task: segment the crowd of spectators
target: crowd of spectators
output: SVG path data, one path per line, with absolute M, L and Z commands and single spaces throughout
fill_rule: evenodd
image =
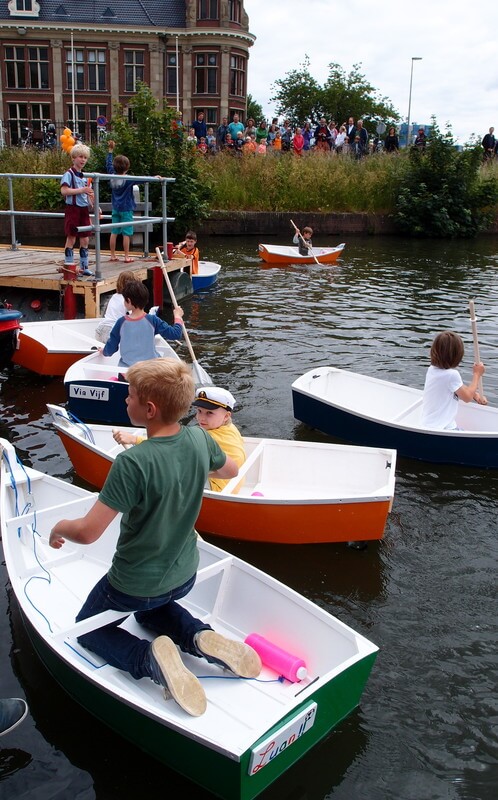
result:
M 276 117 L 269 123 L 264 119 L 257 122 L 252 118 L 248 118 L 245 124 L 240 120 L 239 114 L 234 113 L 231 123 L 226 116 L 218 127 L 208 126 L 205 121 L 203 112 L 199 112 L 197 118 L 188 129 L 188 134 L 184 140 L 186 145 L 202 154 L 209 155 L 224 151 L 239 156 L 246 154 L 268 154 L 291 153 L 299 157 L 314 152 L 343 155 L 359 159 L 373 152 L 384 150 L 391 153 L 399 151 L 399 138 L 395 128 L 391 126 L 384 140 L 377 136 L 373 138 L 369 136 L 362 119 L 355 121 L 352 116 L 346 122 L 339 124 L 332 120 L 328 121 L 323 116 L 315 126 L 308 121 L 301 126 L 292 126 L 287 118 L 280 123 Z

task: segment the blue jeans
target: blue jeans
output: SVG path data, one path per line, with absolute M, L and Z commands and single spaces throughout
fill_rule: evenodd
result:
M 144 627 L 158 635 L 167 635 L 185 652 L 195 655 L 200 655 L 194 644 L 194 637 L 200 630 L 212 630 L 210 626 L 195 618 L 175 600 L 187 595 L 195 583 L 196 574 L 187 582 L 166 594 L 155 597 L 135 597 L 119 591 L 110 584 L 106 575 L 94 586 L 76 618 L 77 622 L 107 610 L 133 611 L 137 621 Z M 152 677 L 149 661 L 150 642 L 146 639 L 140 639 L 122 628 L 118 627 L 123 620 L 117 621 L 78 637 L 80 643 L 100 656 L 111 665 L 128 672 L 137 680 L 143 677 Z

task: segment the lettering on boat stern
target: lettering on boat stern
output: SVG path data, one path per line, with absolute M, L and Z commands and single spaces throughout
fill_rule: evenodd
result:
M 257 746 L 252 749 L 248 772 L 250 776 L 255 774 L 276 758 L 285 750 L 296 741 L 313 726 L 316 718 L 317 703 L 313 702 L 305 707 L 299 714 L 273 733 Z
M 109 400 L 109 389 L 95 386 L 85 386 L 74 384 L 70 384 L 69 389 L 69 397 L 77 399 L 87 399 L 108 402 Z

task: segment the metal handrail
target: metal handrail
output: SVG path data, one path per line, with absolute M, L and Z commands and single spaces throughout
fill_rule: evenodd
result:
M 90 226 L 81 226 L 77 228 L 79 233 L 90 231 L 95 232 L 95 278 L 99 281 L 102 277 L 100 266 L 101 256 L 101 243 L 100 234 L 113 228 L 120 228 L 133 224 L 137 226 L 144 226 L 144 257 L 148 256 L 149 237 L 148 224 L 162 224 L 162 237 L 164 253 L 167 248 L 167 222 L 173 222 L 175 217 L 167 217 L 167 184 L 175 182 L 176 178 L 163 178 L 147 176 L 124 175 L 118 177 L 126 181 L 139 182 L 145 184 L 144 199 L 144 212 L 149 208 L 149 183 L 161 183 L 161 216 L 151 216 L 133 217 L 132 222 L 110 223 L 100 224 L 99 212 L 95 214 L 94 221 Z M 11 236 L 11 249 L 16 250 L 20 247 L 16 237 L 15 218 L 19 216 L 54 218 L 64 218 L 64 212 L 16 211 L 14 201 L 13 180 L 22 178 L 45 179 L 61 179 L 61 174 L 0 173 L 0 177 L 8 180 L 9 209 L 0 211 L 0 216 L 8 216 L 10 220 Z M 92 178 L 92 186 L 94 193 L 94 208 L 99 210 L 99 188 L 101 180 L 109 181 L 117 176 L 111 174 L 95 173 L 85 173 L 85 178 Z

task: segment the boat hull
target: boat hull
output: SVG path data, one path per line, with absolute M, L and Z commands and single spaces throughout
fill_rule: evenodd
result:
M 271 245 L 259 244 L 259 255 L 266 263 L 275 264 L 288 264 L 295 263 L 312 264 L 318 262 L 322 264 L 330 264 L 336 262 L 343 252 L 345 245 L 342 244 L 334 248 L 314 248 L 313 253 L 315 257 L 311 256 L 304 256 L 299 254 L 298 248 L 273 246 Z
M 212 287 L 217 281 L 221 266 L 213 262 L 207 262 L 199 261 L 199 273 L 195 275 L 192 275 L 192 283 L 194 292 L 205 290 Z
M 36 373 L 41 375 L 54 376 L 63 376 L 72 365 L 90 352 L 90 348 L 76 352 L 51 352 L 47 350 L 46 346 L 32 338 L 24 335 L 21 330 L 19 338 L 19 348 L 15 351 L 12 361 L 16 364 Z
M 24 323 L 20 332 L 18 346 L 12 360 L 16 364 L 41 375 L 54 376 L 63 376 L 72 365 L 103 345 L 94 338 L 95 330 L 100 321 L 99 319 L 41 321 Z
M 337 438 L 360 445 L 379 447 L 396 448 L 398 455 L 414 459 L 435 463 L 441 463 L 498 469 L 498 432 L 474 435 L 469 430 L 453 431 L 438 431 L 398 425 L 394 423 L 378 420 L 336 405 L 323 397 L 314 396 L 312 390 L 308 391 L 297 380 L 292 387 L 293 412 L 295 418 L 309 426 Z M 319 378 L 320 368 L 314 372 Z
M 295 741 L 262 769 L 250 775 L 249 768 L 253 748 L 248 749 L 238 761 L 212 750 L 151 718 L 104 691 L 96 684 L 82 678 L 52 651 L 23 614 L 23 621 L 34 648 L 47 669 L 64 690 L 84 708 L 115 732 L 164 765 L 224 800 L 252 800 L 276 781 L 324 738 L 357 708 L 377 654 L 372 654 L 338 675 L 336 679 L 314 693 L 287 717 L 283 717 L 273 729 L 277 730 L 293 717 L 297 716 L 312 703 L 317 703 L 317 713 L 313 727 Z M 273 732 L 270 728 L 264 735 L 264 741 Z
M 384 455 L 386 482 L 383 497 L 379 489 L 376 497 L 369 497 L 373 485 L 364 488 L 365 497 L 337 497 L 332 500 L 307 498 L 300 501 L 290 485 L 287 491 L 287 499 L 270 497 L 274 487 L 267 488 L 255 483 L 250 471 L 244 497 L 236 492 L 228 494 L 205 490 L 196 528 L 201 532 L 235 540 L 293 545 L 374 540 L 383 537 L 393 500 L 394 486 L 395 454 L 385 450 Z M 60 438 L 78 476 L 100 490 L 104 483 L 117 453 L 122 449 L 117 445 L 109 452 L 91 445 L 87 439 L 80 437 L 81 429 L 64 419 L 63 412 L 49 406 Z M 255 474 L 264 468 L 256 464 L 251 467 Z M 374 467 L 373 458 L 364 468 Z M 342 448 L 334 447 L 338 457 Z M 93 431 L 97 437 L 98 426 L 93 426 Z M 302 448 L 297 448 L 297 460 Z M 289 452 L 287 459 L 294 456 Z M 258 486 L 265 492 L 257 491 Z M 279 440 L 274 440 L 276 448 Z M 355 463 L 360 468 L 360 460 Z

